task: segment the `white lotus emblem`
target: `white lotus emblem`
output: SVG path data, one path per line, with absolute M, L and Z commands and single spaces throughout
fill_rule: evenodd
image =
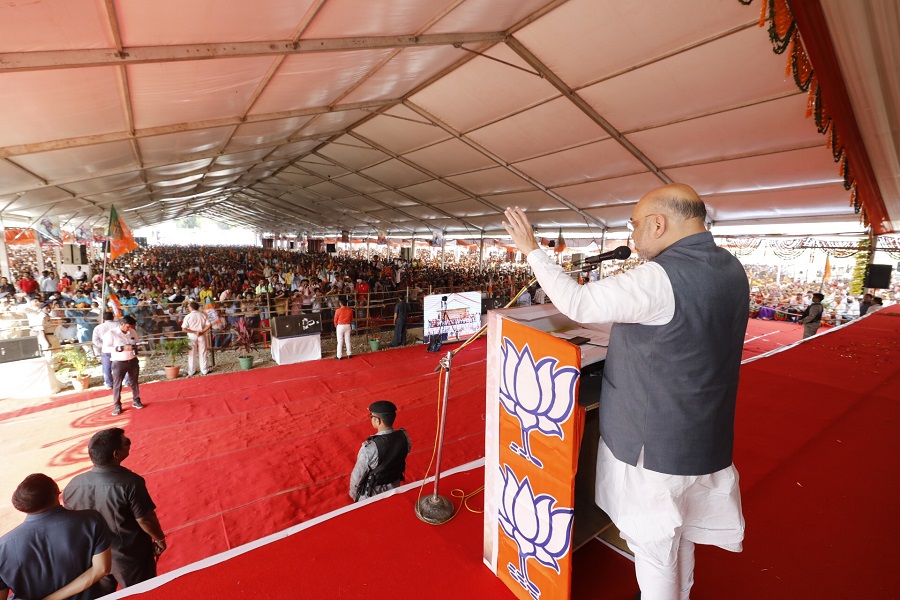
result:
M 531 431 L 536 430 L 548 436 L 564 437 L 561 425 L 571 416 L 575 403 L 575 386 L 580 374 L 578 369 L 570 366 L 556 368 L 559 359 L 550 357 L 544 358 L 536 363 L 528 345 L 520 352 L 510 340 L 504 337 L 502 350 L 503 358 L 503 371 L 500 387 L 500 401 L 505 410 L 519 420 L 522 433 L 522 446 L 511 442 L 510 449 L 539 467 L 543 467 L 542 462 L 531 453 L 529 438 Z
M 534 600 L 538 600 L 541 591 L 527 576 L 527 559 L 532 558 L 560 573 L 558 559 L 566 555 L 570 547 L 573 516 L 573 508 L 556 507 L 557 500 L 549 494 L 541 494 L 536 497 L 527 476 L 520 482 L 511 468 L 504 464 L 501 470 L 503 481 L 502 503 L 499 509 L 499 522 L 504 533 L 517 543 L 519 556 L 519 564 L 506 563 L 512 577 L 527 590 Z

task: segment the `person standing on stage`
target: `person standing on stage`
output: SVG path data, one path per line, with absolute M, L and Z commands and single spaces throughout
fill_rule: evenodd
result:
M 824 299 L 824 295 L 820 293 L 814 293 L 812 297 L 812 302 L 803 312 L 797 322 L 804 326 L 803 340 L 804 339 L 814 336 L 818 330 L 820 326 L 823 313 L 823 307 L 822 302 Z
M 394 337 L 391 346 L 395 347 L 400 346 L 405 346 L 407 342 L 407 321 L 410 307 L 401 294 L 395 306 L 393 322 L 394 324 Z
M 88 451 L 94 467 L 89 471 L 75 476 L 65 488 L 63 499 L 66 508 L 81 510 L 92 509 L 100 513 L 111 531 L 112 561 L 111 573 L 104 581 L 108 593 L 115 591 L 117 582 L 123 589 L 156 576 L 156 560 L 167 548 L 165 536 L 156 514 L 156 506 L 149 494 L 144 478 L 120 465 L 130 454 L 131 442 L 122 428 L 110 428 L 95 433 L 89 441 Z
M 527 217 L 519 208 L 507 209 L 505 227 L 527 259 L 550 300 L 564 314 L 581 323 L 612 323 L 600 401 L 601 440 L 598 448 L 595 501 L 613 520 L 635 555 L 635 569 L 643 600 L 688 598 L 693 581 L 695 543 L 715 545 L 734 552 L 741 552 L 744 529 L 737 472 L 732 462 L 735 409 L 741 355 L 749 308 L 749 287 L 743 267 L 730 253 L 717 247 L 705 225 L 706 207 L 694 190 L 685 184 L 672 184 L 651 191 L 638 201 L 627 224 L 633 232 L 634 247 L 646 263 L 619 275 L 578 286 L 537 246 Z
M 121 391 L 123 383 L 127 375 L 133 396 L 132 405 L 134 409 L 141 409 L 145 406 L 141 403 L 139 388 L 139 363 L 137 357 L 138 336 L 135 329 L 136 321 L 132 316 L 125 316 L 118 321 L 118 327 L 109 329 L 102 337 L 102 347 L 110 350 L 112 386 L 114 403 L 113 416 L 119 415 L 122 411 L 121 398 Z
M 369 407 L 369 416 L 376 433 L 365 440 L 359 451 L 354 469 L 351 474 L 349 494 L 355 502 L 384 492 L 399 486 L 403 480 L 407 456 L 411 450 L 411 442 L 405 429 L 394 430 L 393 426 L 397 411 L 396 405 L 389 401 L 383 400 L 372 403 Z
M 95 355 L 100 357 L 104 384 L 108 388 L 112 388 L 111 357 L 112 349 L 103 346 L 103 338 L 107 331 L 118 327 L 118 323 L 113 318 L 113 314 L 110 310 L 103 313 L 103 322 L 99 325 L 95 327 L 92 333 L 92 342 Z
M 196 302 L 190 302 L 190 312 L 184 318 L 182 322 L 182 328 L 187 334 L 191 344 L 188 355 L 188 377 L 194 377 L 196 365 L 195 355 L 199 352 L 199 363 L 201 374 L 205 376 L 208 374 L 207 358 L 207 333 L 211 327 L 207 315 L 199 310 L 201 306 Z
M 111 562 L 110 535 L 101 515 L 91 510 L 68 510 L 60 506 L 58 485 L 49 476 L 38 473 L 27 476 L 17 487 L 12 497 L 12 507 L 27 514 L 24 522 L 0 538 L 0 598 L 5 599 L 11 588 L 16 598 L 93 600 L 109 593 L 100 582 L 110 571 Z
M 335 311 L 333 322 L 336 330 L 337 344 L 336 359 L 341 360 L 343 347 L 346 346 L 346 352 L 348 360 L 352 356 L 351 335 L 351 327 L 353 319 L 353 312 L 347 305 L 347 300 L 345 296 L 340 296 L 338 300 L 339 302 L 339 308 Z

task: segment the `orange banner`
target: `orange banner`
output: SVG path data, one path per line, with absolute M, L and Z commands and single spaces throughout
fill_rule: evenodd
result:
M 5 231 L 5 243 L 8 245 L 17 245 L 34 244 L 35 240 L 35 232 L 31 229 L 21 230 L 23 229 L 15 229 L 7 228 Z
M 502 319 L 499 385 L 499 466 L 502 482 L 498 494 L 497 574 L 519 599 L 566 600 L 571 594 L 572 538 L 575 495 L 575 482 L 584 412 L 577 402 L 581 359 L 579 348 L 554 336 L 507 319 Z

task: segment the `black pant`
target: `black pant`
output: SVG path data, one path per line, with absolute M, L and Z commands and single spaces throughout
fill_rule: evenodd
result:
M 136 403 L 140 402 L 139 385 L 139 365 L 137 357 L 127 361 L 112 361 L 111 366 L 112 383 L 114 403 L 115 407 L 121 407 L 121 391 L 124 379 L 127 374 L 133 395 L 133 402 Z
M 405 346 L 407 342 L 407 328 L 406 319 L 398 319 L 395 325 L 392 346 Z
M 101 586 L 103 595 L 116 591 L 117 587 L 123 589 L 137 584 L 157 576 L 156 563 L 152 553 L 138 552 L 139 556 L 130 556 L 126 559 L 118 553 L 114 554 L 112 560 L 112 568 L 110 574 L 100 580 L 97 585 Z

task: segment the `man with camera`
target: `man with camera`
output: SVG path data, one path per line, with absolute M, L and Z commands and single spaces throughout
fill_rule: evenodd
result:
M 110 329 L 104 333 L 102 347 L 110 349 L 111 369 L 114 405 L 112 416 L 118 415 L 122 412 L 121 397 L 121 391 L 124 380 L 127 374 L 133 396 L 132 405 L 134 409 L 141 409 L 145 406 L 140 402 L 139 383 L 139 365 L 137 357 L 137 352 L 140 344 L 136 330 L 136 320 L 130 316 L 126 316 L 118 321 L 118 327 Z

